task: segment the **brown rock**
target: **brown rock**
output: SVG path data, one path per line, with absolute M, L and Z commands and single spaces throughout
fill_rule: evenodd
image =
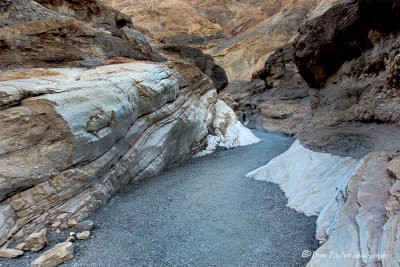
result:
M 23 250 L 23 249 L 26 244 L 27 243 L 22 243 L 18 244 L 15 248 L 15 249 L 22 250 Z
M 85 232 L 77 233 L 76 235 L 77 239 L 81 240 L 84 239 L 89 239 L 90 237 L 90 231 L 83 231 Z
M 74 219 L 69 219 L 67 223 L 69 224 L 67 225 L 71 228 L 74 227 L 77 223 L 78 222 Z
M 28 250 L 33 251 L 35 252 L 40 250 L 44 247 L 48 245 L 48 241 L 46 237 L 46 229 L 43 229 L 43 230 L 39 232 L 33 233 L 27 237 L 23 250 Z
M 23 251 L 16 249 L 3 248 L 1 249 L 0 250 L 0 257 L 7 258 L 15 258 L 23 255 L 24 253 Z
M 133 28 L 129 19 L 119 12 L 106 6 L 95 0 L 83 2 L 70 0 L 62 1 L 18 0 L 7 8 L 12 18 L 4 27 L 0 27 L 0 41 L 2 48 L 0 52 L 0 65 L 2 69 L 11 69 L 25 67 L 44 67 L 77 66 L 91 67 L 105 64 L 106 58 L 123 57 L 139 60 L 159 61 L 163 59 L 154 52 L 145 37 L 139 34 L 128 36 L 123 32 Z M 32 17 L 33 9 L 24 9 L 19 6 L 35 5 L 40 20 Z M 43 5 L 38 12 L 38 2 Z
M 52 267 L 60 264 L 66 261 L 71 260 L 74 256 L 73 251 L 74 253 L 74 248 L 72 243 L 70 242 L 64 242 L 56 245 L 48 251 L 44 252 L 41 256 L 31 263 L 31 267 Z
M 397 157 L 395 158 L 389 162 L 388 167 L 388 171 L 391 177 L 393 177 L 395 179 L 400 180 L 400 158 Z
M 55 231 L 61 226 L 62 222 L 59 220 L 55 220 L 57 221 L 54 221 L 51 225 L 52 230 Z
M 308 18 L 317 16 L 339 0 L 317 1 L 304 0 L 300 1 L 250 0 L 232 1 L 210 0 L 183 0 L 179 1 L 167 0 L 155 0 L 151 1 L 141 0 L 105 0 L 104 2 L 118 9 L 132 18 L 134 24 L 144 29 L 148 36 L 164 44 L 193 46 L 214 57 L 217 63 L 225 70 L 230 81 L 249 80 L 254 72 L 262 68 L 269 55 L 277 48 L 289 42 L 296 36 L 298 27 Z

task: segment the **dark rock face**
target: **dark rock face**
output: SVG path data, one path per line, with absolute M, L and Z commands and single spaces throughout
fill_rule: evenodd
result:
M 305 24 L 299 31 L 299 36 L 295 41 L 295 61 L 302 76 L 311 88 L 322 88 L 329 77 L 337 71 L 344 61 L 359 57 L 363 51 L 372 47 L 372 43 L 369 39 L 370 30 L 373 29 L 385 34 L 398 31 L 400 24 L 399 16 L 400 4 L 398 0 L 379 1 L 375 0 L 361 0 L 357 1 L 350 1 L 334 6 L 321 16 Z
M 185 46 L 177 45 L 165 45 L 160 48 L 165 54 L 173 56 L 177 56 L 182 59 L 186 61 L 194 63 L 199 69 L 211 79 L 218 93 L 228 85 L 228 79 L 226 74 L 223 68 L 216 64 L 215 64 L 214 60 L 210 55 L 204 54 L 198 49 Z
M 11 69 L 25 67 L 55 67 L 64 66 L 91 67 L 104 64 L 107 59 L 118 57 L 140 60 L 161 61 L 163 58 L 154 52 L 144 36 L 132 29 L 132 22 L 122 14 L 93 0 L 84 2 L 71 0 L 60 1 L 42 0 L 35 1 L 25 0 L 17 0 L 9 5 L 3 6 L 0 15 L 0 42 L 0 64 L 2 69 Z
M 337 5 L 329 10 L 323 15 L 309 22 L 300 29 L 300 34 L 294 44 L 294 59 L 301 75 L 310 87 L 312 120 L 298 132 L 299 139 L 310 148 L 345 155 L 360 157 L 373 150 L 384 150 L 394 151 L 400 148 L 397 140 L 400 136 L 400 89 L 399 85 L 400 53 L 400 24 L 399 1 L 370 1 L 360 0 Z
M 265 64 L 265 67 L 253 75 L 253 80 L 250 82 L 243 81 L 230 84 L 227 88 L 235 100 L 239 105 L 239 117 L 244 121 L 249 121 L 250 125 L 255 126 L 262 126 L 265 130 L 282 133 L 290 135 L 295 135 L 298 130 L 304 123 L 308 121 L 311 114 L 309 106 L 309 88 L 298 72 L 293 59 L 293 44 L 287 44 L 276 50 L 268 59 Z

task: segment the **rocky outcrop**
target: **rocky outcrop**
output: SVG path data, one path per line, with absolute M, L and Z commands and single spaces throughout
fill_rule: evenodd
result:
M 135 25 L 139 27 L 155 41 L 166 44 L 196 47 L 215 58 L 217 64 L 225 70 L 230 81 L 250 80 L 253 73 L 262 68 L 269 55 L 277 48 L 291 41 L 296 37 L 298 28 L 309 18 L 315 17 L 321 14 L 334 4 L 343 1 L 337 0 L 299 0 L 293 1 L 283 0 L 247 0 L 241 1 L 201 0 L 103 0 L 104 3 L 113 6 L 131 17 Z
M 227 149 L 241 146 L 245 146 L 263 141 L 257 137 L 247 128 L 243 126 L 237 118 L 233 110 L 222 100 L 218 99 L 215 105 L 215 112 L 212 124 L 213 128 L 213 132 L 207 136 L 207 145 L 206 149 L 193 156 L 198 157 L 206 155 L 211 153 L 215 151 L 219 147 L 225 148 Z
M 268 59 L 265 64 L 264 68 L 253 74 L 253 80 L 249 82 L 245 81 L 230 84 L 227 89 L 239 104 L 239 110 L 240 118 L 255 127 L 261 127 L 265 130 L 290 135 L 294 135 L 311 119 L 310 99 L 308 91 L 309 89 L 303 78 L 299 74 L 293 59 L 293 44 L 287 44 L 274 52 Z
M 36 67 L 91 67 L 105 64 L 108 59 L 119 57 L 141 60 L 160 61 L 162 57 L 155 53 L 146 38 L 139 32 L 133 29 L 132 23 L 128 18 L 119 12 L 111 9 L 94 0 L 82 2 L 69 0 L 63 1 L 46 1 L 19 0 L 10 2 L 0 10 L 0 66 L 2 70 L 9 69 Z
M 281 188 L 285 193 L 288 199 L 288 206 L 302 212 L 309 216 L 320 214 L 324 209 L 328 205 L 337 197 L 338 192 L 358 168 L 359 161 L 350 157 L 342 157 L 320 152 L 314 152 L 303 147 L 298 140 L 286 152 L 275 158 L 266 165 L 246 175 L 247 177 L 279 184 Z
M 160 53 L 164 54 L 166 57 L 177 61 L 181 60 L 192 63 L 196 66 L 205 74 L 212 80 L 214 86 L 217 90 L 219 92 L 225 88 L 228 84 L 228 79 L 224 70 L 219 66 L 215 64 L 214 59 L 210 55 L 204 54 L 198 49 L 186 46 L 176 45 L 163 45 L 158 47 Z
M 31 263 L 30 267 L 51 267 L 56 266 L 66 261 L 71 260 L 74 256 L 74 248 L 72 243 L 70 242 L 64 242 L 56 245 L 52 248 L 41 255 L 41 256 Z
M 300 73 L 310 87 L 311 103 L 313 118 L 302 130 L 298 136 L 301 141 L 310 148 L 340 154 L 361 157 L 372 151 L 382 150 L 393 151 L 400 149 L 398 141 L 399 136 L 399 122 L 400 118 L 398 72 L 400 66 L 399 55 L 400 44 L 399 5 L 398 1 L 352 1 L 334 7 L 321 16 L 307 23 L 300 31 L 300 35 L 295 42 L 295 61 Z
M 372 152 L 360 160 L 333 155 L 328 153 L 314 152 L 302 146 L 297 140 L 288 151 L 272 160 L 267 165 L 247 174 L 247 177 L 277 183 L 289 198 L 288 206 L 309 215 L 318 215 L 316 236 L 320 241 L 321 246 L 312 256 L 307 266 L 382 266 L 397 266 L 400 252 L 396 239 L 400 206 L 397 198 L 398 194 L 398 180 L 400 167 L 398 154 L 389 156 L 384 152 Z
M 216 92 L 209 79 L 194 66 L 181 64 L 159 65 L 148 63 L 133 63 L 100 67 L 92 70 L 72 69 L 40 69 L 5 72 L 0 83 L 1 107 L 0 114 L 1 134 L 0 155 L 0 244 L 18 241 L 52 221 L 60 221 L 66 224 L 68 219 L 81 219 L 104 202 L 118 189 L 133 179 L 139 179 L 156 174 L 171 162 L 183 160 L 190 157 L 205 145 L 208 128 L 212 124 Z

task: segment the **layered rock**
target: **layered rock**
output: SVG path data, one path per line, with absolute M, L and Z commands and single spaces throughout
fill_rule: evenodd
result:
M 229 81 L 250 80 L 253 73 L 262 67 L 270 54 L 277 48 L 289 42 L 296 37 L 298 27 L 308 19 L 320 15 L 335 3 L 341 0 L 320 0 L 316 1 L 304 0 L 289 1 L 273 0 L 264 1 L 258 0 L 232 1 L 208 0 L 204 1 L 194 0 L 141 0 L 137 1 L 127 0 L 103 0 L 104 3 L 113 6 L 131 17 L 134 23 L 155 41 L 166 44 L 192 46 L 198 48 L 214 57 L 217 64 L 226 70 Z
M 192 65 L 174 64 L 169 66 L 146 63 L 133 63 L 100 67 L 92 70 L 72 69 L 42 69 L 14 71 L 2 73 L 5 78 L 0 82 L 1 98 L 0 122 L 1 126 L 0 183 L 1 193 L 0 244 L 18 240 L 56 220 L 66 223 L 69 218 L 80 219 L 103 203 L 118 189 L 133 179 L 139 179 L 156 174 L 172 161 L 179 161 L 190 157 L 205 145 L 208 128 L 212 123 L 217 92 L 208 78 Z M 21 79 L 10 80 L 10 76 Z
M 211 153 L 215 151 L 217 147 L 228 148 L 232 148 L 241 146 L 245 146 L 263 141 L 257 137 L 247 128 L 242 125 L 236 116 L 233 110 L 222 100 L 218 99 L 215 105 L 215 112 L 212 124 L 213 128 L 213 132 L 207 136 L 207 145 L 206 149 L 196 154 L 195 157 L 203 156 Z
M 239 105 L 239 117 L 244 121 L 255 127 L 261 127 L 265 130 L 290 135 L 294 135 L 311 119 L 310 99 L 308 91 L 309 89 L 303 78 L 300 76 L 294 63 L 293 54 L 294 48 L 292 44 L 287 44 L 274 52 L 268 59 L 265 64 L 264 68 L 253 74 L 253 78 L 251 82 L 244 81 L 231 83 L 227 88 L 235 100 Z
M 161 61 L 162 57 L 155 53 L 146 38 L 139 32 L 134 29 L 129 18 L 121 13 L 103 5 L 94 0 L 82 2 L 69 0 L 64 1 L 19 0 L 9 2 L 0 11 L 0 60 L 0 66 L 1 70 L 34 67 L 65 67 L 69 66 L 90 67 L 106 64 L 107 59 L 122 57 L 140 60 Z
M 395 151 L 400 149 L 398 141 L 400 131 L 399 124 L 400 114 L 399 97 L 400 39 L 399 28 L 400 5 L 398 1 L 353 1 L 333 7 L 323 15 L 307 23 L 300 31 L 300 35 L 296 40 L 294 53 L 295 61 L 300 73 L 310 87 L 311 105 L 313 116 L 312 120 L 297 136 L 310 148 L 340 154 L 361 157 L 369 152 L 379 150 Z
M 169 59 L 173 60 L 178 61 L 182 60 L 186 62 L 192 63 L 197 66 L 200 70 L 210 78 L 218 92 L 224 89 L 228 84 L 228 79 L 226 74 L 223 68 L 216 64 L 215 64 L 214 60 L 210 55 L 204 54 L 198 49 L 180 45 L 163 45 L 158 47 L 159 52 Z
M 398 155 L 390 156 L 384 152 L 372 152 L 360 160 L 333 155 L 328 153 L 314 152 L 302 146 L 297 140 L 288 151 L 272 160 L 267 165 L 247 174 L 247 177 L 277 183 L 285 193 L 289 200 L 288 206 L 309 215 L 318 215 L 316 236 L 322 246 L 313 255 L 307 266 L 397 266 L 400 250 L 397 241 L 400 205 L 398 198 L 398 180 L 400 168 Z

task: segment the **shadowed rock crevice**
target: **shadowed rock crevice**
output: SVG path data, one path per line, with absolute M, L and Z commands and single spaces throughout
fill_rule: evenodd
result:
M 216 64 L 211 56 L 207 54 L 204 54 L 198 49 L 180 45 L 163 45 L 159 47 L 160 52 L 165 54 L 173 58 L 177 57 L 194 64 L 205 74 L 212 80 L 214 86 L 217 90 L 218 93 L 225 88 L 228 84 L 228 79 L 225 72 L 223 68 Z

